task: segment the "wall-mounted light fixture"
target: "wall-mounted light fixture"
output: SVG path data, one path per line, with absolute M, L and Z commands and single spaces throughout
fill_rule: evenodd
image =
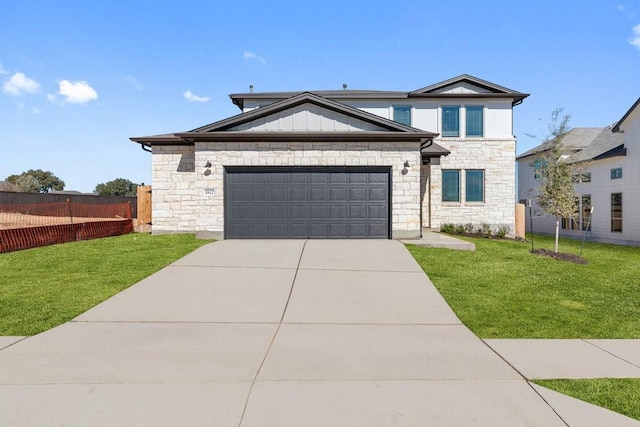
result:
M 409 168 L 410 166 L 409 162 L 408 160 L 404 162 L 404 166 L 405 168 Z
M 410 166 L 408 159 L 407 161 L 405 161 L 403 166 L 404 166 L 402 170 L 401 171 L 402 175 L 406 175 L 408 173 L 408 169 Z
M 210 168 L 212 165 L 210 161 L 207 161 L 205 165 L 205 168 Z

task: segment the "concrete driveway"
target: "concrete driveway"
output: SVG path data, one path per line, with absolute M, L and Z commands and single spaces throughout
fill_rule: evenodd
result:
M 484 343 L 463 326 L 401 243 L 387 240 L 360 241 L 296 240 L 252 241 L 228 240 L 207 245 L 124 291 L 68 323 L 0 350 L 0 425 L 75 425 L 302 426 L 465 426 L 563 426 L 568 425 L 527 382 Z

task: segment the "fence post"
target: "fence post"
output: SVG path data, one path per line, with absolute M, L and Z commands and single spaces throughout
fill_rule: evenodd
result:
M 68 213 L 70 221 L 70 233 L 69 238 L 70 236 L 71 241 L 73 241 L 77 240 L 76 230 L 74 229 L 73 222 L 73 216 L 72 212 L 71 199 L 67 197 L 66 204 L 67 202 Z

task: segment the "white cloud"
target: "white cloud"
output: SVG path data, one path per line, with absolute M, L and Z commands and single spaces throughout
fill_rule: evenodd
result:
M 204 97 L 198 96 L 193 93 L 189 90 L 188 90 L 183 93 L 186 100 L 193 102 L 199 102 L 203 103 L 209 101 L 210 97 Z
M 3 92 L 14 96 L 18 96 L 25 93 L 35 93 L 39 90 L 40 84 L 34 80 L 26 77 L 24 73 L 18 72 L 14 74 L 4 82 L 3 88 Z
M 9 74 L 9 70 L 8 72 L 7 70 L 3 68 L 2 64 L 0 62 L 0 75 L 4 75 Z
M 263 57 L 259 56 L 252 52 L 244 51 L 243 54 L 243 58 L 248 61 L 251 60 L 256 60 L 262 63 L 262 64 L 266 64 L 266 60 Z
M 633 27 L 632 31 L 634 35 L 633 37 L 629 39 L 629 43 L 634 46 L 640 49 L 640 24 L 639 24 L 634 27 Z
M 85 81 L 81 81 L 71 82 L 67 80 L 63 80 L 59 82 L 59 90 L 58 94 L 65 97 L 64 102 L 75 103 L 82 104 L 98 98 L 97 92 Z M 48 99 L 53 101 L 56 98 L 50 95 L 49 94 Z

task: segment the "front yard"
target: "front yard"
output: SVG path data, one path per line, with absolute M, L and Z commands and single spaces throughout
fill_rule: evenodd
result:
M 583 256 L 588 262 L 585 266 L 530 254 L 530 243 L 468 238 L 477 245 L 475 253 L 442 249 L 429 249 L 408 245 L 409 250 L 465 325 L 482 338 L 612 338 L 640 339 L 640 248 L 591 243 L 585 245 Z M 535 383 L 640 420 L 640 379 L 628 379 L 543 380 Z M 562 238 L 559 251 L 579 254 L 581 242 Z M 553 250 L 553 238 L 535 235 L 535 247 Z
M 409 250 L 459 317 L 477 336 L 487 338 L 640 338 L 640 248 L 591 243 L 585 245 L 583 256 L 588 262 L 585 266 L 530 254 L 530 243 L 481 239 L 468 239 L 476 244 L 476 252 L 458 251 L 408 246 Z M 580 250 L 580 241 L 561 239 L 560 251 L 578 254 Z M 536 248 L 553 249 L 553 239 L 549 237 L 535 235 Z
M 197 240 L 191 235 L 176 235 L 154 236 L 134 233 L 122 236 L 69 243 L 0 254 L 0 335 L 33 335 L 64 323 L 206 243 L 210 241 Z

